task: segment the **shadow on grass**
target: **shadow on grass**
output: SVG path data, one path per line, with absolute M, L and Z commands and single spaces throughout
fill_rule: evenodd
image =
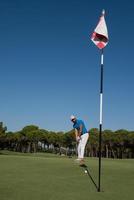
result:
M 82 167 L 84 169 L 85 173 L 87 173 L 88 176 L 97 190 L 98 192 L 98 187 L 90 173 L 88 168 L 87 165 L 84 164 L 79 167 Z

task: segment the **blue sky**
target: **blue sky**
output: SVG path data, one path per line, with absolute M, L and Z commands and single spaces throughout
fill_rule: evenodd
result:
M 37 125 L 41 128 L 57 131 L 67 131 L 73 128 L 69 119 L 71 114 L 75 114 L 79 118 L 84 119 L 87 128 L 99 127 L 99 99 L 100 77 L 100 52 L 95 45 L 91 42 L 90 37 L 97 24 L 103 8 L 106 10 L 106 19 L 109 35 L 109 43 L 104 50 L 104 86 L 103 109 L 103 129 L 111 129 L 113 130 L 122 129 L 134 130 L 134 67 L 134 60 L 133 56 L 134 52 L 134 1 L 119 1 L 111 0 L 107 1 L 71 0 L 66 1 L 62 0 L 30 0 L 5 0 L 0 2 L 0 70 L 1 74 L 0 83 L 0 121 L 3 121 L 9 131 L 16 131 L 21 129 L 25 126 L 31 124 Z

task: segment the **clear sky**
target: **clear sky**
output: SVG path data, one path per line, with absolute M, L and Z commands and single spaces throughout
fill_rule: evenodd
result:
M 0 2 L 0 100 L 0 121 L 3 121 L 9 131 L 17 131 L 21 129 L 26 125 L 33 124 L 45 129 L 56 131 L 68 131 L 73 128 L 69 119 L 71 114 L 75 115 L 79 118 L 84 120 L 87 128 L 99 127 L 99 105 L 100 71 L 100 52 L 90 39 L 92 33 L 98 22 L 102 9 L 106 11 L 106 19 L 109 35 L 109 43 L 104 50 L 104 80 L 103 113 L 103 129 L 111 129 L 113 130 L 122 129 L 134 130 L 134 1 L 108 0 L 67 0 L 5 0 Z

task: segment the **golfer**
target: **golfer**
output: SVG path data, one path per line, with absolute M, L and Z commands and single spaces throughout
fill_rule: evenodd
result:
M 79 161 L 80 165 L 83 165 L 84 163 L 84 157 L 85 147 L 87 143 L 89 136 L 89 134 L 87 130 L 83 121 L 78 119 L 73 115 L 72 114 L 70 118 L 73 123 L 73 127 L 75 130 L 75 134 L 76 140 L 78 143 L 77 151 L 78 153 L 78 157 L 77 161 Z

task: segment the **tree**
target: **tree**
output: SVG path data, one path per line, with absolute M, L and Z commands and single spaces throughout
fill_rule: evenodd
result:
M 3 123 L 4 122 L 0 122 L 0 148 L 3 149 L 4 149 L 5 141 L 7 128 L 6 125 L 4 128 Z
M 99 130 L 97 128 L 93 128 L 89 130 L 89 138 L 86 149 L 87 155 L 93 157 L 97 157 L 98 155 L 98 149 L 99 145 L 98 141 L 99 137 Z

